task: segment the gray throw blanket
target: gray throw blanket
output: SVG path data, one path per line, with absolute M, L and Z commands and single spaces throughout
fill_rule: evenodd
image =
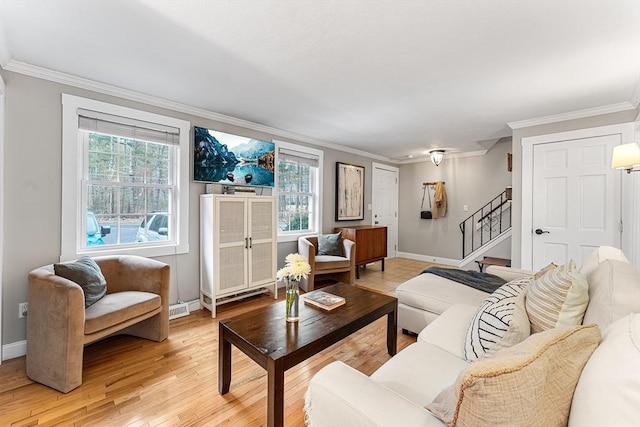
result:
M 491 274 L 473 271 L 470 270 L 466 271 L 454 269 L 435 267 L 429 267 L 421 273 L 431 273 L 463 284 L 488 293 L 491 293 L 507 282 L 505 280 L 497 276 Z

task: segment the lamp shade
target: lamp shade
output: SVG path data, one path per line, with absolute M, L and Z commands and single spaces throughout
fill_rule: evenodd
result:
M 439 166 L 439 165 L 442 161 L 444 157 L 444 150 L 434 150 L 430 152 L 431 157 L 431 161 L 432 161 L 434 165 Z
M 636 167 L 640 166 L 640 146 L 636 143 L 628 143 L 615 146 L 613 150 L 612 159 L 612 169 L 623 169 L 630 170 Z

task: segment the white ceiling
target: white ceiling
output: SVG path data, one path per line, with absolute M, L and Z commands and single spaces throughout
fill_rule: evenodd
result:
M 464 152 L 482 150 L 511 133 L 506 123 L 611 105 L 626 109 L 637 106 L 640 95 L 640 1 L 506 1 L 353 1 L 300 0 L 296 1 L 196 1 L 0 0 L 0 65 L 8 70 L 29 66 L 40 67 L 303 135 L 314 140 L 342 145 L 392 159 L 421 156 L 430 148 Z

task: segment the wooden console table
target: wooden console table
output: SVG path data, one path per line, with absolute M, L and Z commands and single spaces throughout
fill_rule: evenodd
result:
M 342 232 L 342 237 L 352 240 L 356 243 L 356 278 L 359 278 L 359 266 L 364 266 L 368 263 L 378 261 L 382 261 L 382 271 L 384 271 L 384 260 L 387 255 L 387 226 L 365 225 L 360 226 L 335 227 L 333 232 Z

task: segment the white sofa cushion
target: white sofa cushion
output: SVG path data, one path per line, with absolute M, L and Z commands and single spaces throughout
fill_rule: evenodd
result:
M 411 401 L 423 407 L 434 399 L 437 394 L 445 387 L 451 384 L 461 370 L 467 366 L 467 362 L 436 346 L 418 341 L 401 351 L 383 365 L 371 375 L 371 379 Z
M 622 251 L 618 248 L 607 246 L 601 246 L 596 249 L 585 259 L 580 267 L 579 272 L 585 276 L 589 281 L 589 277 L 593 271 L 594 272 L 600 263 L 606 260 L 616 260 L 625 262 L 629 262 Z
M 499 266 L 491 265 L 488 266 L 486 271 L 488 274 L 492 274 L 502 278 L 507 282 L 517 279 L 525 277 L 533 277 L 535 273 L 534 271 L 523 269 L 516 269 L 518 268 Z
M 596 426 L 625 426 L 640 425 L 640 313 L 635 313 L 615 321 L 605 332 L 601 343 L 588 361 L 583 370 L 574 394 L 569 421 L 569 427 Z
M 590 274 L 589 287 L 589 296 L 590 302 L 584 317 L 584 323 L 597 323 L 603 331 L 611 324 L 618 319 L 634 312 L 640 312 L 640 271 L 628 262 L 616 260 L 605 260 Z
M 371 379 L 371 378 L 339 361 L 329 364 L 314 375 L 309 384 L 305 397 L 305 421 L 308 427 L 347 426 L 369 427 L 378 426 L 382 427 L 399 426 L 442 427 L 442 422 L 435 417 L 422 406 L 416 404 Z
M 438 314 L 443 312 L 455 302 L 460 303 L 476 305 L 483 301 L 488 294 L 487 293 L 451 280 L 429 273 L 425 273 L 412 278 L 398 286 L 395 292 L 399 302 L 406 305 Z
M 467 331 L 470 323 L 477 309 L 477 305 L 463 304 L 454 304 L 439 316 L 418 334 L 418 341 L 434 345 L 452 354 L 460 359 L 464 359 L 464 344 Z
M 528 316 L 526 311 L 524 298 L 526 289 L 531 284 L 532 278 L 521 278 L 503 285 L 485 299 L 476 312 L 470 323 L 466 334 L 464 355 L 466 360 L 475 361 L 502 348 L 509 347 L 522 341 L 530 335 L 530 325 Z
M 543 426 L 555 426 L 566 425 L 569 415 L 572 396 L 584 365 L 600 341 L 601 336 L 597 324 L 570 328 L 556 328 L 532 335 L 524 341 L 509 348 L 505 348 L 482 360 L 469 364 L 459 375 L 453 385 L 443 390 L 427 408 L 448 425 L 465 426 L 529 426 L 533 424 Z
M 574 260 L 569 262 L 548 272 L 541 277 L 534 280 L 527 290 L 525 300 L 527 313 L 529 317 L 531 326 L 531 332 L 535 333 L 556 327 L 567 327 L 581 324 L 589 299 L 589 286 L 585 277 L 577 271 Z

